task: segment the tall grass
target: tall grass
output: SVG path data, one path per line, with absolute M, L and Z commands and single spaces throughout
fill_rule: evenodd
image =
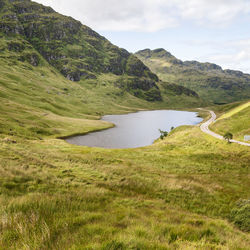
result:
M 249 199 L 249 165 L 250 153 L 248 148 L 238 145 L 230 145 L 202 133 L 198 127 L 186 126 L 174 129 L 168 137 L 148 147 L 135 149 L 114 150 L 74 146 L 55 138 L 76 133 L 86 133 L 90 131 L 106 128 L 113 125 L 98 120 L 103 113 L 122 113 L 145 109 L 187 107 L 192 102 L 183 97 L 166 97 L 162 103 L 149 103 L 122 92 L 113 85 L 115 76 L 111 75 L 101 75 L 98 80 L 92 80 L 75 83 L 69 82 L 47 65 L 27 70 L 28 65 L 16 63 L 11 66 L 9 60 L 1 59 L 0 73 L 0 249 L 249 249 L 249 233 L 238 228 L 240 220 L 231 217 L 235 212 L 244 218 L 244 214 L 237 212 L 239 201 Z
M 185 127 L 175 129 L 168 138 L 148 147 L 136 149 L 111 150 L 73 146 L 60 140 L 50 139 L 39 141 L 33 141 L 16 138 L 16 144 L 1 138 L 1 190 L 1 235 L 0 242 L 2 248 L 45 249 L 59 249 L 63 248 L 82 249 L 171 249 L 175 248 L 206 249 L 216 248 L 245 249 L 249 246 L 249 235 L 239 231 L 230 221 L 231 211 L 236 208 L 238 199 L 248 199 L 249 173 L 249 152 L 247 148 L 236 145 L 231 145 L 202 134 L 198 127 Z

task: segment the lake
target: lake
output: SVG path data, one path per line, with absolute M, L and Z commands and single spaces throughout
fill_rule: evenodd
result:
M 67 142 L 73 144 L 77 145 L 93 147 L 112 148 L 135 148 L 150 145 L 158 138 L 160 137 L 159 129 L 166 131 L 170 131 L 172 127 L 177 127 L 183 125 L 194 125 L 199 124 L 203 119 L 198 117 L 196 112 L 179 111 L 169 110 L 157 110 L 153 111 L 143 111 L 134 113 L 119 115 L 106 115 L 101 119 L 115 124 L 115 127 L 106 130 L 90 133 L 86 135 L 76 136 L 71 137 L 66 139 Z

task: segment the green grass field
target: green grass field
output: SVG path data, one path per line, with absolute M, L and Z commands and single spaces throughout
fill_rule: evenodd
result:
M 198 127 L 181 127 L 174 130 L 168 138 L 145 148 L 121 150 L 112 150 L 72 146 L 59 139 L 28 140 L 17 137 L 6 137 L 2 134 L 0 141 L 1 173 L 0 190 L 1 196 L 0 245 L 2 249 L 10 248 L 21 249 L 63 249 L 185 249 L 248 249 L 250 241 L 248 233 L 238 230 L 237 225 L 248 231 L 249 221 L 240 220 L 233 224 L 232 209 L 237 208 L 237 202 L 248 198 L 250 153 L 247 147 L 236 145 L 229 145 L 223 141 L 219 141 L 203 134 Z
M 169 108 L 181 109 L 199 105 L 186 97 L 166 96 L 163 102 L 150 103 L 123 92 L 112 84 L 114 75 L 101 75 L 97 81 L 91 80 L 74 83 L 67 80 L 48 66 L 35 68 L 24 64 L 12 64 L 9 59 L 2 59 L 0 70 L 0 211 L 0 249 L 249 249 L 249 165 L 250 153 L 248 148 L 238 145 L 231 145 L 202 133 L 198 127 L 188 126 L 177 128 L 165 139 L 145 148 L 116 150 L 74 146 L 56 138 L 68 135 L 88 132 L 113 126 L 97 119 L 103 114 L 131 112 L 135 110 Z M 224 112 L 222 107 L 218 112 Z
M 46 8 L 29 1 L 0 1 L 1 16 L 0 39 L 0 250 L 11 249 L 45 249 L 133 250 L 156 249 L 208 249 L 249 249 L 250 241 L 249 163 L 250 159 L 250 148 L 218 140 L 202 132 L 198 126 L 185 126 L 176 128 L 163 140 L 158 140 L 151 146 L 134 149 L 103 149 L 71 145 L 58 138 L 109 128 L 114 125 L 100 120 L 101 115 L 127 113 L 141 110 L 168 109 L 195 110 L 206 105 L 194 92 L 179 86 L 162 82 L 156 82 L 157 78 L 135 57 L 113 45 L 93 31 L 70 18 L 54 13 L 50 8 Z M 239 109 L 240 102 L 226 105 L 211 107 L 219 115 L 229 112 L 231 116 L 216 123 L 214 129 L 219 131 L 229 129 L 237 139 L 249 131 L 249 107 Z M 224 96 L 225 90 L 208 92 L 209 88 L 202 88 L 201 93 L 210 101 L 218 100 L 223 102 L 247 98 L 249 92 L 244 91 L 233 80 L 223 87 L 236 86 Z M 204 77 L 195 74 L 187 79 L 186 75 L 169 75 L 166 80 L 184 85 L 187 80 L 192 84 L 196 80 L 206 86 Z M 200 111 L 200 115 L 207 119 L 208 112 Z M 220 83 L 216 78 L 212 85 Z M 237 107 L 237 112 L 231 110 Z

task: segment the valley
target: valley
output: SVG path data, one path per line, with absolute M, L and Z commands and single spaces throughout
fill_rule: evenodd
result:
M 198 122 L 202 120 L 207 121 L 210 117 L 206 110 L 213 110 L 217 116 L 217 122 L 209 126 L 211 130 L 221 135 L 229 131 L 233 133 L 234 139 L 242 141 L 242 137 L 249 132 L 249 80 L 247 75 L 236 77 L 234 72 L 211 72 L 230 85 L 229 90 L 216 85 L 203 90 L 197 84 L 200 80 L 206 87 L 207 77 L 206 73 L 200 78 L 189 73 L 182 74 L 170 72 L 166 75 L 155 70 L 156 66 L 146 66 L 148 62 L 112 44 L 93 30 L 70 17 L 63 16 L 49 7 L 27 0 L 0 0 L 0 249 L 100 249 L 104 250 L 131 249 L 249 249 L 250 242 L 249 191 L 250 182 L 249 173 L 250 152 L 248 147 L 217 139 L 201 131 Z M 114 126 L 110 121 L 100 119 L 105 115 L 121 115 L 152 110 L 186 113 L 198 112 L 195 122 L 183 122 L 184 126 L 168 124 L 167 128 L 174 127 L 165 138 L 156 140 L 152 145 L 137 148 L 113 149 L 72 145 L 62 138 L 104 130 Z M 140 124 L 138 130 L 155 123 L 158 130 L 157 118 L 148 117 L 148 121 Z M 169 67 L 170 62 L 164 62 L 164 67 Z M 219 105 L 215 103 L 228 103 Z

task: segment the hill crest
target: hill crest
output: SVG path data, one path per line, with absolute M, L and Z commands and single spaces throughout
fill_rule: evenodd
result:
M 242 100 L 250 98 L 250 75 L 240 71 L 228 70 L 230 69 L 223 70 L 220 66 L 213 63 L 205 62 L 207 63 L 201 63 L 197 61 L 181 61 L 163 48 L 153 50 L 147 49 L 136 52 L 135 55 L 147 65 L 161 80 L 179 85 L 184 86 L 195 91 L 203 98 L 207 101 L 220 104 L 225 103 Z

